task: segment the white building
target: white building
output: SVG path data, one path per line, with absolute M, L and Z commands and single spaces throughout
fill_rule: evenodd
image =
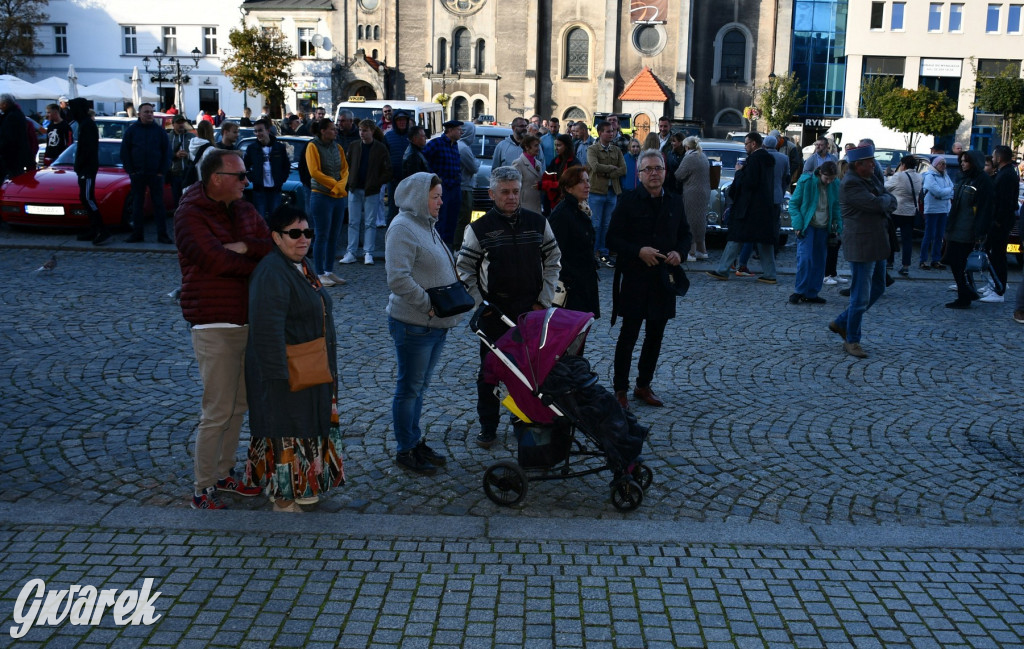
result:
M 36 31 L 43 46 L 34 61 L 32 72 L 20 75 L 28 81 L 37 81 L 51 76 L 66 77 L 70 63 L 74 65 L 79 84 L 88 85 L 113 78 L 130 82 L 134 66 L 139 68 L 145 90 L 162 96 L 159 109 L 176 103 L 174 77 L 179 76 L 171 57 L 183 66 L 194 67 L 193 50 L 198 54 L 198 66 L 180 75 L 189 77 L 187 83 L 183 83 L 179 109 L 191 118 L 202 109 L 209 113 L 220 107 L 229 115 L 240 115 L 246 102 L 259 115 L 262 99 L 254 95 L 244 99 L 222 72 L 222 63 L 229 50 L 228 33 L 241 24 L 242 16 L 237 2 L 187 0 L 171 3 L 106 0 L 102 3 L 71 0 L 50 0 L 48 8 L 49 20 Z M 155 48 L 163 51 L 164 79 L 157 79 Z M 124 107 L 121 102 L 97 104 L 98 112 L 111 113 Z M 150 72 L 145 71 L 148 56 Z
M 945 92 L 957 102 L 959 112 L 966 118 L 955 135 L 958 141 L 986 152 L 1000 142 L 1001 116 L 974 112 L 973 105 L 978 76 L 994 76 L 1010 65 L 1020 74 L 1023 22 L 1022 5 L 1005 2 L 930 2 L 917 0 L 897 1 L 892 0 L 872 1 L 854 0 L 849 7 L 846 36 L 847 65 L 844 116 L 858 117 L 861 83 L 871 75 L 891 75 L 905 88 L 917 88 L 923 85 Z M 946 138 L 948 151 L 951 138 Z

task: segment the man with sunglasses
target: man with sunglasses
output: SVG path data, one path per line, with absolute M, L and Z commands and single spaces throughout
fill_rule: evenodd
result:
M 218 499 L 218 490 L 249 497 L 259 495 L 260 489 L 246 485 L 234 475 L 235 457 L 242 423 L 247 407 L 243 366 L 248 334 L 248 280 L 260 260 L 272 250 L 272 243 L 267 225 L 250 202 L 240 200 L 247 181 L 247 173 L 240 152 L 210 148 L 199 163 L 200 180 L 185 191 L 175 216 L 175 236 L 182 276 L 180 303 L 184 318 L 188 321 L 203 389 L 202 408 L 194 455 L 194 491 L 191 506 L 196 509 L 222 509 L 226 506 Z

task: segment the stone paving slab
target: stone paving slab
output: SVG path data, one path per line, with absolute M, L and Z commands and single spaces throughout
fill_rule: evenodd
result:
M 1024 553 L 964 549 L 840 548 L 785 546 L 500 539 L 319 533 L 168 530 L 154 526 L 114 528 L 55 524 L 46 526 L 15 524 L 0 528 L 0 647 L 620 647 L 1013 647 L 1024 642 Z M 71 625 L 37 626 L 16 642 L 10 636 L 17 596 L 30 579 L 44 579 L 49 590 L 87 584 L 99 588 L 139 588 L 145 578 L 154 578 L 156 622 L 150 626 L 114 626 L 109 612 L 98 627 Z

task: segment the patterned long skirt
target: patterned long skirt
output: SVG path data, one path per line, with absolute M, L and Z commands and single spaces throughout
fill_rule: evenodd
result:
M 292 500 L 317 496 L 345 483 L 340 426 L 330 425 L 328 434 L 320 437 L 302 438 L 291 437 L 277 438 L 260 437 L 251 439 L 246 466 L 246 483 L 266 489 L 271 499 Z

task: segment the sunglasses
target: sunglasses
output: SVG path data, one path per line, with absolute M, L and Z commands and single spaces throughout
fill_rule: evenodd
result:
M 292 239 L 297 240 L 303 236 L 310 240 L 314 238 L 314 230 L 310 228 L 302 229 L 294 228 L 287 230 L 279 230 L 278 232 L 282 235 L 286 235 Z
M 247 171 L 242 171 L 240 172 L 214 172 L 214 174 L 219 175 L 224 175 L 231 176 L 236 178 L 242 182 L 247 182 Z

